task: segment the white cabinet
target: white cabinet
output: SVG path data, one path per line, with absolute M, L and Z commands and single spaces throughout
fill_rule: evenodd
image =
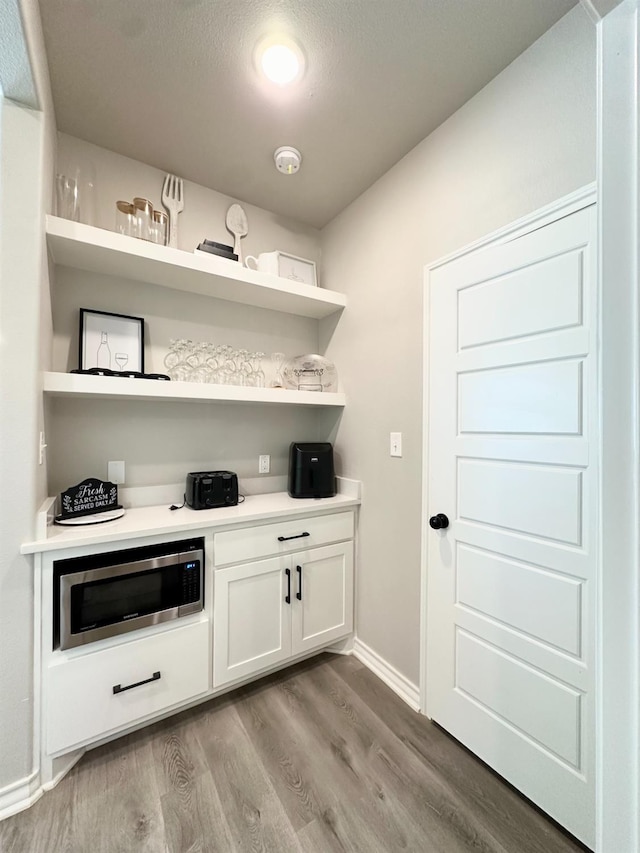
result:
M 348 542 L 318 548 L 290 557 L 296 573 L 294 579 L 292 571 L 292 585 L 295 589 L 292 599 L 291 615 L 292 619 L 292 654 L 298 654 L 326 645 L 349 634 L 353 628 L 353 542 Z
M 287 601 L 288 578 L 279 557 L 218 570 L 215 574 L 214 631 L 214 686 L 236 680 L 286 660 L 291 656 L 291 608 Z
M 285 661 L 290 657 L 320 648 L 348 635 L 353 630 L 353 541 L 347 541 L 259 561 L 215 570 L 214 637 L 214 687 L 241 679 Z
M 68 655 L 57 653 L 43 673 L 45 681 L 45 749 L 50 756 L 101 738 L 144 719 L 149 718 L 207 692 L 210 687 L 209 622 L 204 619 L 199 622 L 162 631 L 151 636 L 138 637 L 134 631 L 130 641 L 107 648 Z

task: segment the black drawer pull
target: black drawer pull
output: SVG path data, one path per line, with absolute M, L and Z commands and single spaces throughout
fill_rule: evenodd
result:
M 120 685 L 120 684 L 113 686 L 113 694 L 117 694 L 143 685 L 160 679 L 161 675 L 160 671 L 156 671 L 150 678 L 125 686 Z
M 278 541 L 281 542 L 310 536 L 310 532 L 303 532 L 303 533 L 293 536 L 283 537 L 285 536 L 278 536 Z
M 302 567 L 298 565 L 296 568 L 298 575 L 298 591 L 296 595 L 297 600 L 302 600 Z
M 291 601 L 291 572 L 289 568 L 285 568 L 285 572 L 287 576 L 287 594 L 285 598 L 285 602 L 290 605 Z

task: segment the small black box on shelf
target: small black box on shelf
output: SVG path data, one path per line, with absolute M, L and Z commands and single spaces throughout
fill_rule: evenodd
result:
M 235 261 L 238 261 L 238 255 L 233 252 L 233 247 L 211 241 L 205 240 L 197 246 L 197 250 Z

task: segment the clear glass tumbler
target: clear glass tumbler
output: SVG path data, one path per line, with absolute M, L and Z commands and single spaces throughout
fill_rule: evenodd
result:
M 136 230 L 136 224 L 135 209 L 132 203 L 125 201 L 116 201 L 116 232 L 129 236 L 135 236 Z
M 153 227 L 153 207 L 150 201 L 144 198 L 136 197 L 133 201 L 135 212 L 136 225 L 135 230 L 135 236 L 141 239 L 148 240 L 152 239 Z
M 166 245 L 167 239 L 167 224 L 168 218 L 166 213 L 158 210 L 154 210 L 153 215 L 153 241 L 160 245 Z
M 55 183 L 56 195 L 56 212 L 57 216 L 74 221 L 80 221 L 80 210 L 79 187 L 76 179 L 62 174 L 57 174 Z

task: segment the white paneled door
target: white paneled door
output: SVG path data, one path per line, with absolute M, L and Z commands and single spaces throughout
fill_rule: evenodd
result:
M 598 512 L 598 407 L 596 333 L 595 204 L 545 225 L 466 253 L 429 271 L 429 379 L 428 516 L 446 515 L 449 526 L 426 530 L 428 552 L 426 713 L 588 846 L 594 847 L 594 653 Z

